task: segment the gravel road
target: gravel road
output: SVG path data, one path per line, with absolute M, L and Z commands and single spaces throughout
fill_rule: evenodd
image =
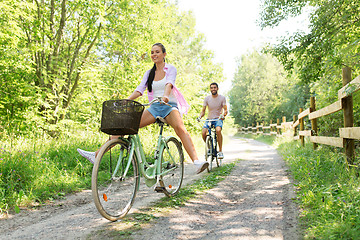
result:
M 149 225 L 131 235 L 131 239 L 250 239 L 267 239 L 285 239 L 294 240 L 302 238 L 297 226 L 298 209 L 291 199 L 295 197 L 294 189 L 290 181 L 285 163 L 272 147 L 254 140 L 237 138 L 231 138 L 228 144 L 224 146 L 225 163 L 240 159 L 230 175 L 216 187 L 206 192 L 197 198 L 188 202 L 185 206 L 162 214 Z M 22 210 L 19 214 L 11 216 L 7 219 L 0 219 L 0 239 L 90 239 L 93 232 L 115 226 L 122 221 L 112 223 L 101 217 L 92 202 L 91 191 L 84 191 L 39 209 L 30 211 Z M 156 193 L 142 184 L 130 214 L 161 198 L 163 194 Z M 194 165 L 188 164 L 185 169 L 185 184 L 189 184 L 207 173 L 196 175 Z

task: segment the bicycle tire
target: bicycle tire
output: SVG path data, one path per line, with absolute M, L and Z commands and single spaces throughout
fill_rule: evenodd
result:
M 176 195 L 179 191 L 183 180 L 184 168 L 184 156 L 183 152 L 182 145 L 175 137 L 171 137 L 166 140 L 166 145 L 161 151 L 161 160 L 162 172 L 170 169 L 174 169 L 169 172 L 163 176 L 160 176 L 159 182 L 161 187 L 163 187 L 163 192 L 166 196 L 171 197 Z
M 98 154 L 93 168 L 92 177 L 92 194 L 95 205 L 100 214 L 105 218 L 111 221 L 115 221 L 125 216 L 133 205 L 139 185 L 139 170 L 135 155 L 134 154 L 130 161 L 129 169 L 126 175 L 124 177 L 124 171 L 129 160 L 128 151 L 129 147 L 127 143 L 120 139 L 115 139 L 109 141 L 103 145 Z M 117 163 L 119 163 L 118 170 L 114 174 Z
M 205 161 L 206 161 L 209 163 L 209 167 L 207 169 L 209 173 L 212 169 L 213 155 L 212 143 L 211 145 L 212 138 L 208 135 L 206 138 L 205 145 Z
M 217 167 L 220 167 L 222 163 L 222 159 L 218 158 L 218 144 L 216 141 L 215 146 L 215 150 L 216 154 L 214 156 Z

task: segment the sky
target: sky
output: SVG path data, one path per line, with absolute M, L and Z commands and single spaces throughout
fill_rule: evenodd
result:
M 237 66 L 236 62 L 236 58 L 240 58 L 244 54 L 253 49 L 261 46 L 266 42 L 275 43 L 278 36 L 290 34 L 294 31 L 306 28 L 307 24 L 306 17 L 303 16 L 299 18 L 289 20 L 283 23 L 278 27 L 274 29 L 267 29 L 262 31 L 255 21 L 259 18 L 260 10 L 260 0 L 178 0 L 178 5 L 181 11 L 192 11 L 196 19 L 196 30 L 205 34 L 206 40 L 205 48 L 214 51 L 215 55 L 215 62 L 223 64 L 224 73 L 225 77 L 224 82 L 220 83 L 220 90 L 227 92 L 231 86 L 231 82 Z

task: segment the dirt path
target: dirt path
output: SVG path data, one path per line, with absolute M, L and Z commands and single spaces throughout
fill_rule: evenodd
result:
M 136 234 L 133 239 L 227 239 L 262 239 L 266 240 L 275 239 L 287 239 L 291 240 L 302 239 L 297 230 L 297 207 L 291 200 L 295 195 L 286 173 L 285 165 L 274 149 L 267 145 L 253 140 L 233 139 L 231 144 L 226 146 L 225 155 L 228 161 L 237 158 L 243 159 L 236 166 L 229 177 L 197 199 L 189 202 L 185 206 L 159 218 L 150 228 L 144 229 Z
M 191 201 L 185 206 L 160 216 L 150 228 L 145 228 L 130 237 L 133 239 L 268 239 L 300 239 L 297 229 L 297 208 L 291 200 L 294 196 L 293 188 L 288 178 L 285 165 L 274 149 L 262 143 L 253 140 L 237 139 L 233 139 L 224 147 L 225 163 L 240 159 L 230 176 L 216 187 L 195 200 Z M 86 239 L 92 232 L 116 225 L 117 223 L 111 223 L 100 216 L 93 204 L 90 191 L 85 191 L 36 211 L 28 212 L 24 211 L 5 220 L 0 220 L 0 239 Z M 134 206 L 131 211 L 135 211 L 162 197 L 164 194 L 157 194 L 142 184 Z M 185 185 L 202 176 L 194 174 L 195 170 L 192 165 L 186 165 Z

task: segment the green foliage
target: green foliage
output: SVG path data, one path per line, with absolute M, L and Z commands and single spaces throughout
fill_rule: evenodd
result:
M 276 26 L 282 20 L 295 15 L 299 15 L 304 9 L 311 11 L 310 18 L 309 33 L 297 32 L 292 36 L 285 37 L 269 51 L 279 59 L 284 65 L 287 70 L 297 70 L 302 81 L 308 83 L 315 82 L 326 75 L 333 75 L 338 73 L 344 65 L 353 68 L 358 75 L 360 64 L 358 55 L 360 48 L 359 42 L 360 22 L 357 17 L 360 7 L 360 2 L 351 0 L 333 1 L 329 0 L 323 1 L 312 0 L 302 1 L 283 1 L 267 0 L 263 2 L 260 24 L 263 28 Z
M 69 131 L 64 127 L 70 124 L 82 128 L 79 124 L 89 129 L 98 129 L 102 102 L 109 99 L 127 98 L 140 82 L 146 70 L 153 66 L 149 54 L 152 44 L 162 42 L 167 48 L 167 61 L 178 68 L 177 86 L 184 94 L 189 103 L 199 103 L 208 84 L 215 79 L 222 79 L 222 68 L 213 62 L 214 54 L 204 48 L 205 38 L 195 31 L 195 19 L 190 13 L 180 12 L 174 2 L 164 0 L 154 1 L 150 0 L 120 1 L 43 1 L 38 3 L 31 1 L 1 1 L 0 34 L 0 75 L 2 79 L 0 86 L 0 137 L 21 135 L 30 131 L 39 134 L 45 133 L 54 137 Z M 195 118 L 200 110 L 194 106 L 185 123 L 190 128 L 189 121 Z
M 343 155 L 335 150 L 325 146 L 320 146 L 319 150 L 314 151 L 311 144 L 307 144 L 305 148 L 301 147 L 295 142 L 277 141 L 278 149 L 288 164 L 294 178 L 297 189 L 297 200 L 302 209 L 301 218 L 301 222 L 305 230 L 305 239 L 358 239 L 360 236 L 360 217 L 358 207 L 360 203 L 359 191 L 360 187 L 359 180 L 357 174 L 357 169 L 349 169 Z
M 265 122 L 269 124 L 271 119 L 275 123 L 277 118 L 284 116 L 291 120 L 294 114 L 298 114 L 298 109 L 305 105 L 308 94 L 308 87 L 298 84 L 296 78 L 287 76 L 279 62 L 273 57 L 267 54 L 263 54 L 255 50 L 243 56 L 238 63 L 238 67 L 233 81 L 232 88 L 229 95 L 231 107 L 231 114 L 235 119 L 235 123 L 244 126 Z
M 288 1 L 280 0 L 275 1 L 273 0 L 263 0 L 262 3 L 261 7 L 261 11 L 259 23 L 262 29 L 263 29 L 268 26 L 275 26 L 279 25 L 280 22 L 287 19 L 292 16 L 296 16 L 300 14 L 304 6 L 306 6 L 307 1 L 303 0 L 286 0 Z

